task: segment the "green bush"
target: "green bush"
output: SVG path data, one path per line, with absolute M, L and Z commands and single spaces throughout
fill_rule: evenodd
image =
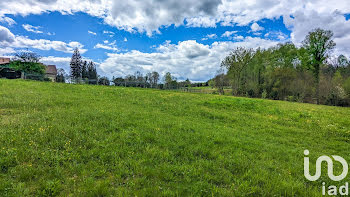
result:
M 267 92 L 265 88 L 264 91 L 262 93 L 262 98 L 265 99 L 267 98 Z
M 350 77 L 348 77 L 345 81 L 343 87 L 345 91 L 349 98 L 350 98 Z
M 30 62 L 12 61 L 9 66 L 9 67 L 22 72 L 34 74 L 44 74 L 46 69 L 45 65 L 44 65 L 40 63 Z

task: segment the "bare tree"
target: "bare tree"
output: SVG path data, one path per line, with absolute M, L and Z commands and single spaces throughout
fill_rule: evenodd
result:
M 221 95 L 225 94 L 224 93 L 225 77 L 224 69 L 222 68 L 217 71 L 217 74 L 214 79 L 214 86 L 218 89 L 218 93 Z
M 17 61 L 24 62 L 29 63 L 27 62 L 35 63 L 39 63 L 40 59 L 41 59 L 41 56 L 33 52 L 29 51 L 20 51 L 22 52 L 15 53 L 14 56 L 13 61 Z

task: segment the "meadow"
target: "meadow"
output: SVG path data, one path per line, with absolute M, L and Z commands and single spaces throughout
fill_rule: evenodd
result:
M 323 155 L 340 155 L 350 162 L 350 108 L 346 108 L 258 99 L 241 98 L 237 97 L 121 87 L 66 84 L 0 79 L 0 196 L 320 196 L 322 181 L 339 185 L 350 179 L 332 183 L 324 172 L 317 182 L 306 181 L 303 172 L 303 153 L 306 148 L 310 151 L 311 171 L 313 175 L 316 157 Z

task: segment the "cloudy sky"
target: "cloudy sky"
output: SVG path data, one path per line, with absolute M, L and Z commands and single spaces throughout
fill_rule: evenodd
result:
M 27 49 L 38 53 L 43 57 L 42 61 L 47 64 L 54 64 L 69 71 L 69 62 L 73 49 L 78 47 L 85 58 L 97 62 L 99 74 L 110 77 L 115 76 L 122 76 L 140 71 L 144 73 L 151 71 L 157 71 L 163 74 L 169 71 L 180 80 L 188 78 L 193 81 L 205 81 L 214 76 L 220 65 L 221 60 L 228 54 L 231 49 L 238 46 L 267 48 L 281 42 L 291 41 L 298 45 L 309 31 L 318 27 L 332 30 L 337 47 L 335 54 L 344 54 L 349 57 L 350 53 L 350 0 L 199 0 L 51 0 L 1 0 L 0 5 L 0 56 L 8 56 L 16 50 Z

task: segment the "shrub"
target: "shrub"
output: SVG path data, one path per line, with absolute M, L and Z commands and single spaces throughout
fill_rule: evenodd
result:
M 345 92 L 348 96 L 350 99 L 350 77 L 348 78 L 347 79 L 344 83 L 343 87 L 344 87 Z
M 262 98 L 265 99 L 267 98 L 267 92 L 265 88 L 264 91 L 262 93 Z

